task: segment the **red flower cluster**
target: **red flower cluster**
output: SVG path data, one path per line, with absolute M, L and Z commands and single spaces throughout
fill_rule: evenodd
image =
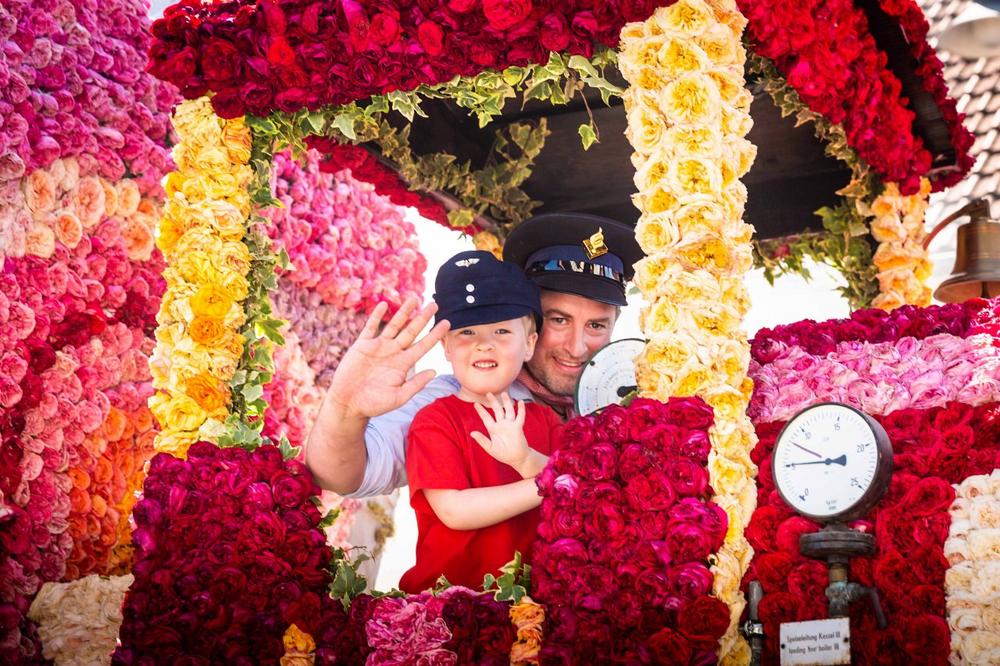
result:
M 901 94 L 901 83 L 888 67 L 886 55 L 876 45 L 864 13 L 852 0 L 807 0 L 792 3 L 775 0 L 737 0 L 740 8 L 749 21 L 748 31 L 756 54 L 772 59 L 807 107 L 844 128 L 849 145 L 887 181 L 899 183 L 902 193 L 910 194 L 918 191 L 920 178 L 929 174 L 933 158 L 913 130 L 914 114 Z M 963 169 L 957 176 L 962 177 L 971 165 L 966 138 L 960 126 L 960 118 L 956 114 L 947 118 L 958 141 L 955 147 Z M 932 72 L 926 61 L 922 65 L 925 82 L 934 79 L 933 90 L 944 85 L 940 70 Z M 947 183 L 940 181 L 935 184 L 938 190 Z
M 830 320 L 820 323 L 810 320 L 801 321 L 772 328 L 761 328 L 751 342 L 751 353 L 754 360 L 762 364 L 769 363 L 782 354 L 787 347 L 796 346 L 813 355 L 823 355 L 834 351 L 839 342 L 858 341 L 873 343 L 894 342 L 906 337 L 923 339 L 939 333 L 965 337 L 981 333 L 1000 335 L 1000 300 L 973 299 L 963 303 L 925 307 L 906 305 L 889 312 L 877 309 L 855 310 L 848 319 Z
M 566 425 L 564 448 L 556 452 L 538 480 L 542 500 L 542 518 L 534 554 L 533 594 L 548 610 L 541 656 L 543 663 L 695 663 L 714 662 L 716 643 L 729 624 L 728 607 L 710 595 L 712 576 L 705 562 L 721 547 L 728 525 L 725 511 L 707 499 L 711 494 L 706 466 L 710 449 L 708 429 L 713 422 L 712 410 L 699 398 L 683 398 L 664 403 L 636 398 L 627 409 L 613 405 L 597 416 L 581 417 Z
M 927 40 L 929 25 L 922 10 L 914 0 L 880 0 L 881 7 L 888 15 L 898 19 L 912 53 L 918 64 L 916 72 L 921 78 L 925 88 L 933 97 L 951 131 L 951 140 L 956 152 L 957 165 L 954 169 L 936 175 L 931 179 L 937 191 L 956 184 L 967 174 L 974 164 L 975 160 L 970 153 L 976 137 L 962 123 L 963 115 L 958 113 L 955 99 L 950 96 L 943 74 L 943 64 Z
M 459 75 L 472 76 L 488 69 L 547 62 L 549 51 L 591 55 L 595 44 L 616 45 L 621 27 L 629 21 L 646 19 L 657 5 L 671 4 L 663 0 L 579 0 L 570 4 L 545 0 L 459 0 L 413 2 L 409 0 L 344 0 L 334 3 L 317 0 L 239 0 L 206 5 L 197 0 L 185 0 L 165 10 L 164 17 L 154 23 L 149 72 L 178 86 L 189 100 L 214 90 L 213 106 L 220 117 L 231 118 L 248 113 L 264 116 L 275 110 L 290 112 L 330 104 L 342 104 L 397 90 L 411 90 L 422 84 L 439 84 Z
M 282 635 L 293 622 L 310 634 L 317 634 L 329 576 L 325 568 L 331 556 L 322 531 L 317 528 L 321 515 L 311 499 L 319 491 L 302 463 L 284 460 L 276 447 L 264 446 L 251 453 L 240 448 L 219 448 L 204 441 L 191 446 L 186 461 L 161 453 L 152 460 L 142 499 L 134 509 L 137 527 L 132 536 L 136 547 L 135 580 L 126 599 L 120 646 L 113 657 L 116 664 L 194 661 L 224 661 L 228 663 L 277 662 L 283 653 Z
M 387 197 L 394 205 L 415 208 L 421 216 L 451 229 L 447 213 L 441 202 L 428 196 L 410 190 L 408 186 L 396 172 L 382 164 L 372 153 L 359 146 L 341 144 L 334 140 L 320 137 L 308 137 L 307 144 L 324 155 L 320 165 L 320 172 L 335 174 L 345 169 L 350 170 L 352 176 L 358 180 L 372 184 L 377 194 Z M 463 229 L 470 233 L 475 233 L 476 229 L 473 224 Z
M 1000 465 L 1000 403 L 974 407 L 954 402 L 943 407 L 926 410 L 901 410 L 880 419 L 893 444 L 895 469 L 890 488 L 877 509 L 852 526 L 876 534 L 877 555 L 872 559 L 858 558 L 851 563 L 851 579 L 878 588 L 890 628 L 879 630 L 868 602 L 859 602 L 852 608 L 853 664 L 909 663 L 918 664 L 947 664 L 951 636 L 945 619 L 944 576 L 948 566 L 943 550 L 951 522 L 948 510 L 955 496 L 952 485 L 971 475 L 988 473 Z M 760 440 L 751 457 L 759 465 L 758 506 L 745 533 L 756 554 L 744 581 L 760 580 L 765 593 L 759 608 L 767 636 L 766 658 L 777 664 L 779 623 L 827 617 L 825 564 L 801 556 L 798 544 L 800 534 L 819 530 L 820 525 L 794 514 L 776 492 L 771 470 L 772 448 L 783 423 L 770 423 L 756 427 Z

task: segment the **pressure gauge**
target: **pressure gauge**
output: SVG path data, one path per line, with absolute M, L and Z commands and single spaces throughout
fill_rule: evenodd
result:
M 892 448 L 887 433 L 874 418 L 850 406 L 838 403 L 821 403 L 805 409 L 793 417 L 780 432 L 773 451 L 772 464 L 773 479 L 781 496 L 797 513 L 821 522 L 845 521 L 859 517 L 873 508 L 887 488 L 892 474 L 893 460 Z
M 599 349 L 584 367 L 577 385 L 575 400 L 577 413 L 586 415 L 613 404 L 619 404 L 624 398 L 637 389 L 635 361 L 645 346 L 645 341 L 637 338 L 628 338 L 612 342 Z

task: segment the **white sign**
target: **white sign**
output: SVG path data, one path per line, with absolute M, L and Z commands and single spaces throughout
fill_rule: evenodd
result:
M 835 618 L 831 619 L 780 624 L 780 662 L 782 666 L 818 666 L 850 664 L 850 631 L 848 618 Z

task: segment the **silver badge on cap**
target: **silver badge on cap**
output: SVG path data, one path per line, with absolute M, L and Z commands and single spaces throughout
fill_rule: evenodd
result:
M 463 267 L 469 267 L 479 262 L 481 259 L 473 257 L 473 258 L 458 260 L 454 262 L 456 266 Z

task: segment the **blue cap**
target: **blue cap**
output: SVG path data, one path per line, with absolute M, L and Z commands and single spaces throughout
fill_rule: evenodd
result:
M 541 320 L 540 289 L 526 277 L 522 269 L 514 264 L 500 261 L 488 251 L 463 251 L 454 256 L 442 265 L 437 274 L 433 298 L 439 307 L 434 321 L 449 320 L 452 330 L 469 326 L 493 323 L 533 315 L 538 324 Z

